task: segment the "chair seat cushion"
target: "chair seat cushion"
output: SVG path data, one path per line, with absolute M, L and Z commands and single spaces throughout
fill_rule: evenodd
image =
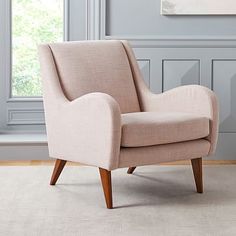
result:
M 122 128 L 121 147 L 139 147 L 173 143 L 194 140 L 207 137 L 209 134 L 209 124 L 210 122 L 208 118 L 200 116 L 187 113 L 171 112 L 166 112 L 162 113 L 158 112 L 139 112 L 133 113 L 122 114 Z

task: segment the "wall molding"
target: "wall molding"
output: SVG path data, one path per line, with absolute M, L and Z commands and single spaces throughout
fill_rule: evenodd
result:
M 230 58 L 224 59 L 215 58 L 211 60 L 211 80 L 212 88 L 211 88 L 214 92 L 215 87 L 214 89 L 214 62 L 218 62 L 217 61 L 221 62 L 225 62 L 230 61 L 230 62 L 232 61 L 236 62 L 236 58 L 234 59 L 232 58 L 228 59 Z
M 165 82 L 165 72 L 164 74 L 165 68 L 165 62 L 197 62 L 198 66 L 198 85 L 202 84 L 201 83 L 201 60 L 199 59 L 182 59 L 184 58 L 179 59 L 175 58 L 176 59 L 167 58 L 169 59 L 162 59 L 162 82 L 161 80 L 162 86 L 162 92 L 166 91 L 165 90 L 164 85 L 165 85 L 164 80 Z
M 45 124 L 44 115 L 44 110 L 42 109 L 31 109 L 17 108 L 11 109 L 10 107 L 7 112 L 7 125 L 41 125 Z
M 100 14 L 101 4 L 100 0 L 86 0 L 86 20 L 87 38 L 85 39 L 90 40 L 99 40 L 100 38 L 100 24 L 101 26 L 100 18 L 101 20 Z
M 215 72 L 214 67 L 215 69 L 214 63 L 217 62 L 223 63 L 232 62 L 236 63 L 236 58 L 226 58 L 218 59 L 220 58 L 215 58 L 211 60 L 211 72 L 212 90 L 215 91 L 217 94 L 217 89 L 215 75 L 218 75 Z M 234 123 L 233 125 L 232 123 L 230 128 L 227 127 L 223 128 L 222 125 L 224 123 L 224 119 L 223 121 L 220 121 L 219 133 L 226 133 L 230 134 L 230 133 L 234 134 L 236 131 L 234 127 L 235 127 Z M 220 97 L 220 95 L 218 95 L 219 101 L 221 102 L 223 98 L 222 97 L 224 97 L 228 95 L 233 93 L 227 93 L 227 91 L 223 90 L 224 91 L 224 95 Z M 222 110 L 225 109 L 225 104 L 221 105 Z M 227 78 L 227 73 L 225 73 L 224 71 L 225 81 Z M 229 86 L 229 88 L 234 88 L 234 86 Z M 235 115 L 234 111 L 231 115 Z M 233 105 L 233 107 L 231 104 L 231 108 L 236 106 Z M 236 76 L 235 72 L 234 70 L 234 73 Z M 233 68 L 235 68 L 234 66 Z M 225 71 L 227 72 L 227 70 Z M 234 98 L 233 100 L 235 100 Z
M 143 76 L 143 77 L 148 87 L 150 88 L 151 81 L 150 77 L 151 71 L 150 72 L 151 67 L 150 69 L 151 65 L 151 59 L 149 58 L 137 58 L 138 65 L 140 63 L 138 62 L 145 63 L 148 65 L 148 78 L 144 73 Z M 142 68 L 140 68 L 141 72 L 143 73 Z

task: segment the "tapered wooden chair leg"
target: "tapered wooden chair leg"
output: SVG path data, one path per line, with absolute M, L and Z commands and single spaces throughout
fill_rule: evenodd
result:
M 112 209 L 113 208 L 112 193 L 112 186 L 111 175 L 111 171 L 105 170 L 107 169 L 99 168 L 100 175 L 103 189 L 104 194 L 106 202 L 107 207 L 108 209 Z
M 199 193 L 203 193 L 203 186 L 202 169 L 202 158 L 197 158 L 195 159 L 191 159 L 191 161 L 194 177 L 196 185 L 197 192 Z
M 67 161 L 63 160 L 57 159 L 55 163 L 54 169 L 53 172 L 50 183 L 50 185 L 55 185 L 65 165 Z
M 136 168 L 137 167 L 130 167 L 127 171 L 128 174 L 132 174 Z

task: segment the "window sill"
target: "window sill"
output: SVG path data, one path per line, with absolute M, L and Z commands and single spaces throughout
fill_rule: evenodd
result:
M 5 133 L 1 134 L 0 132 L 0 144 L 1 146 L 6 145 L 33 145 L 47 145 L 47 138 L 46 134 L 41 133 L 23 134 L 7 134 Z

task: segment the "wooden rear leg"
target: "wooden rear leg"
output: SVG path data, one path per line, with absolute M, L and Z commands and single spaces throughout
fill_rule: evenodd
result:
M 112 186 L 111 175 L 111 171 L 105 170 L 107 169 L 99 168 L 100 175 L 103 189 L 104 194 L 106 202 L 107 207 L 108 209 L 112 209 L 113 208 L 112 193 Z
M 59 159 L 57 159 L 55 163 L 54 169 L 53 172 L 50 183 L 50 185 L 55 185 L 65 165 L 67 161 Z
M 194 159 L 191 159 L 191 162 L 194 176 L 196 187 L 198 193 L 203 193 L 203 186 L 202 169 L 202 158 L 198 158 Z
M 132 174 L 136 168 L 137 167 L 130 167 L 127 171 L 128 174 Z

